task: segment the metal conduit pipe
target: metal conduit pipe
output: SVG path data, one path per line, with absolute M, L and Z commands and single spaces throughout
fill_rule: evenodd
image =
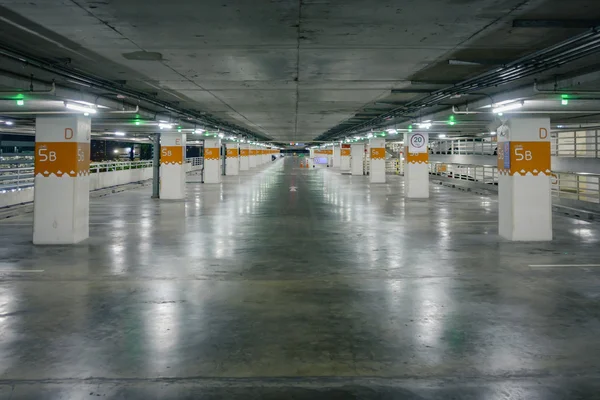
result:
M 25 94 L 34 95 L 54 95 L 56 91 L 56 86 L 54 80 L 51 84 L 51 89 L 47 90 L 38 90 L 18 91 L 14 90 L 10 91 L 0 91 L 0 96 L 13 95 Z
M 36 110 L 30 111 L 0 111 L 0 115 L 33 115 L 31 116 L 40 115 L 51 115 L 74 114 L 82 114 L 82 112 L 73 110 L 67 111 L 34 111 Z M 139 106 L 136 106 L 136 110 L 123 110 L 103 111 L 102 114 L 112 114 L 110 115 L 117 114 L 122 115 L 135 114 L 139 112 Z
M 584 94 L 595 95 L 600 95 L 600 91 L 588 90 L 575 90 L 563 89 L 547 90 L 539 89 L 538 87 L 537 80 L 533 85 L 533 91 L 538 94 L 542 94 L 555 95 L 563 93 L 568 92 L 569 95 L 574 94 L 574 95 L 581 94 L 586 95 Z
M 169 102 L 160 100 L 142 92 L 118 86 L 111 81 L 89 76 L 78 71 L 59 65 L 52 64 L 42 59 L 29 55 L 8 47 L 4 45 L 0 45 L 0 56 L 25 63 L 41 70 L 47 71 L 71 80 L 74 83 L 92 88 L 104 90 L 108 92 L 120 94 L 157 106 L 166 110 L 192 119 L 201 124 L 224 129 L 233 130 L 247 135 L 253 137 L 266 139 L 266 137 L 238 126 L 224 122 L 214 117 L 208 117 L 192 110 L 175 107 Z
M 407 104 L 366 122 L 355 126 L 337 131 L 331 129 L 321 137 L 327 137 L 333 134 L 338 135 L 380 123 L 389 118 L 394 117 L 399 113 L 413 112 L 426 107 L 433 105 L 454 95 L 467 93 L 472 90 L 505 84 L 570 62 L 600 51 L 600 33 L 597 27 L 585 33 L 529 55 L 503 66 L 469 79 L 450 87 L 436 91 L 430 95 Z

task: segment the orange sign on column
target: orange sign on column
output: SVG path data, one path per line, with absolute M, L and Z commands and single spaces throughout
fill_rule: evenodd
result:
M 237 158 L 238 156 L 238 149 L 236 148 L 228 148 L 227 151 L 227 157 L 230 158 Z
M 217 146 L 217 148 L 205 148 L 204 151 L 204 156 L 205 160 L 218 160 L 220 157 L 220 150 Z
M 411 153 L 407 152 L 406 155 L 406 159 L 407 163 L 414 164 L 427 164 L 429 160 L 429 155 L 427 152 L 417 153 Z
M 161 146 L 161 155 L 160 160 L 162 164 L 169 165 L 176 165 L 174 164 L 182 165 L 184 157 L 183 156 L 183 146 Z
M 533 142 L 504 142 L 499 144 L 498 149 L 498 165 L 499 173 L 510 175 L 519 175 L 524 176 L 529 174 L 534 176 L 543 175 L 551 176 L 551 146 L 549 141 L 535 141 Z
M 375 160 L 380 159 L 385 159 L 385 148 L 371 148 L 370 151 L 370 158 Z
M 35 152 L 34 175 L 50 176 L 52 174 L 59 177 L 65 174 L 74 177 L 88 174 L 90 162 L 90 143 L 68 142 L 35 142 Z

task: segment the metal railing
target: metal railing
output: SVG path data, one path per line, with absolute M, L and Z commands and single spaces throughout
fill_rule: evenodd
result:
M 113 161 L 90 163 L 90 173 L 106 172 L 127 170 L 143 168 L 151 168 L 153 164 L 153 160 L 144 160 L 140 161 Z
M 600 138 L 598 135 L 598 130 L 589 130 L 587 131 L 558 132 L 553 134 L 551 145 L 551 154 L 554 156 L 563 157 L 586 158 L 600 158 Z
M 585 131 L 553 132 L 551 139 L 551 152 L 552 156 L 563 157 L 586 158 L 600 158 L 600 138 L 598 129 Z M 497 155 L 497 143 L 491 138 L 478 139 L 455 139 L 433 140 L 429 143 L 430 154 L 453 155 Z
M 0 163 L 0 193 L 28 188 L 34 185 L 34 166 L 2 168 Z M 139 161 L 117 161 L 95 162 L 90 164 L 90 174 L 105 172 L 121 171 L 135 169 L 146 168 L 150 168 L 154 165 L 152 160 L 143 160 Z M 193 158 L 188 158 L 184 161 L 192 165 L 191 170 L 201 169 L 203 165 L 203 157 L 195 157 Z
M 186 158 L 185 162 L 191 164 L 191 169 L 193 170 L 202 169 L 203 165 L 203 158 L 201 157 L 195 157 L 191 158 Z
M 485 139 L 456 139 L 434 140 L 429 143 L 430 154 L 457 155 L 497 155 L 497 142 L 492 140 L 490 137 Z
M 552 196 L 558 198 L 574 200 L 591 203 L 600 204 L 600 174 L 565 172 L 553 172 L 551 178 L 552 192 Z M 430 163 L 430 174 L 458 180 L 475 182 L 492 185 L 498 185 L 498 170 L 496 166 L 488 165 L 478 165 L 451 163 Z
M 0 168 L 0 193 L 24 189 L 33 186 L 34 178 L 33 167 L 20 167 L 16 168 Z

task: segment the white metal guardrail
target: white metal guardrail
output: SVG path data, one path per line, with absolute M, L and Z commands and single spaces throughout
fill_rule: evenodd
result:
M 553 156 L 563 157 L 586 158 L 600 158 L 600 139 L 598 130 L 584 130 L 582 131 L 572 131 L 568 132 L 564 131 L 558 132 L 553 134 L 551 145 L 551 151 Z
M 34 166 L 25 166 L 23 167 L 14 167 L 4 168 L 0 167 L 0 194 L 4 192 L 19 190 L 34 186 Z M 119 171 L 143 168 L 150 168 L 154 165 L 152 160 L 144 160 L 140 161 L 118 161 L 96 162 L 90 164 L 90 174 L 105 172 Z M 185 162 L 191 164 L 191 170 L 201 169 L 203 165 L 203 161 L 202 157 L 195 157 L 193 158 L 187 158 Z M 31 163 L 24 163 L 26 165 Z
M 565 172 L 554 172 L 551 177 L 552 189 L 552 195 L 556 198 L 574 200 L 596 204 L 600 204 L 600 174 Z M 497 185 L 498 181 L 498 171 L 496 166 L 488 165 L 477 165 L 450 163 L 430 163 L 430 172 L 431 174 L 453 179 L 465 181 L 469 181 L 493 185 Z
M 561 131 L 552 133 L 551 142 L 551 155 L 559 157 L 588 158 L 600 158 L 600 130 L 583 130 L 581 131 Z M 451 155 L 497 155 L 497 143 L 494 137 L 488 137 L 486 138 L 438 139 L 430 140 L 429 147 L 431 154 Z
M 191 158 L 186 158 L 185 162 L 191 164 L 192 170 L 199 169 L 201 169 L 203 166 L 203 158 L 201 157 L 195 157 Z

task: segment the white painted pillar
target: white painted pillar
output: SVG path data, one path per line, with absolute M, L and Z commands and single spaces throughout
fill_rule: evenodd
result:
M 333 153 L 332 164 L 331 166 L 336 168 L 340 168 L 341 164 L 341 148 L 339 144 L 335 144 L 333 148 Z
M 408 133 L 406 141 L 409 145 L 405 147 L 405 165 L 404 170 L 405 194 L 407 198 L 429 198 L 429 172 L 428 133 Z
M 55 117 L 37 117 L 36 122 L 34 178 L 34 214 L 33 243 L 37 245 L 74 244 L 89 238 L 89 176 L 90 154 L 90 118 L 82 116 L 57 116 Z
M 239 161 L 240 167 L 240 171 L 245 171 L 249 170 L 250 166 L 249 165 L 249 146 L 247 143 L 244 143 L 240 144 L 240 157 Z
M 214 138 L 212 139 L 205 139 L 204 146 L 204 183 L 221 183 L 221 167 L 222 163 L 221 156 L 221 138 Z
M 265 163 L 265 151 L 264 147 L 259 147 L 259 155 L 260 165 L 266 164 Z
M 160 173 L 160 198 L 168 200 L 178 200 L 185 199 L 185 186 L 186 182 L 185 161 L 185 157 L 186 135 L 181 133 L 161 133 Z
M 226 175 L 239 175 L 239 148 L 237 143 L 227 143 L 226 146 L 227 151 L 226 154 Z
M 369 140 L 370 152 L 369 175 L 369 179 L 371 183 L 386 183 L 385 158 L 385 139 L 381 138 L 373 138 Z
M 553 239 L 552 228 L 551 171 L 550 118 L 511 118 L 506 124 L 498 129 L 498 160 L 499 182 L 498 192 L 499 204 L 499 233 L 501 237 L 513 241 L 549 241 Z
M 255 145 L 250 145 L 249 150 L 249 167 L 251 168 L 255 168 L 257 165 L 257 150 Z
M 364 175 L 364 159 L 365 147 L 363 143 L 358 144 L 351 144 L 351 155 L 350 159 L 351 173 L 353 175 Z
M 341 145 L 340 156 L 340 169 L 343 171 L 349 171 L 350 169 L 351 149 L 351 145 L 349 144 L 343 144 Z

